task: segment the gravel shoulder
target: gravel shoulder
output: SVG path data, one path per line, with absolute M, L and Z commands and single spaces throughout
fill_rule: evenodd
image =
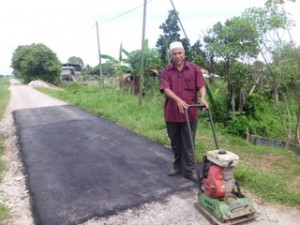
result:
M 40 104 L 37 99 L 33 102 L 19 102 L 17 95 L 12 94 L 11 101 L 7 108 L 4 119 L 0 122 L 0 133 L 4 136 L 6 149 L 4 159 L 7 163 L 7 171 L 0 186 L 0 201 L 4 203 L 9 209 L 12 217 L 5 222 L 6 225 L 34 225 L 31 210 L 30 197 L 26 188 L 26 178 L 23 172 L 23 166 L 19 157 L 19 153 L 13 118 L 12 111 L 17 109 L 31 107 L 38 107 L 66 104 L 47 97 L 39 98 Z M 155 202 L 143 205 L 142 207 L 130 209 L 120 212 L 112 216 L 104 218 L 95 218 L 80 224 L 83 225 L 117 224 L 140 225 L 146 224 L 161 225 L 166 224 L 191 225 L 205 225 L 210 223 L 206 221 L 194 207 L 194 202 L 196 201 L 197 189 L 195 188 L 192 192 L 188 192 L 174 195 L 168 197 L 162 202 Z M 246 192 L 247 195 L 251 197 L 258 214 L 257 220 L 250 222 L 244 224 L 281 225 L 293 225 L 300 224 L 300 208 L 290 207 L 272 203 L 268 203 Z M 16 81 L 12 81 L 11 90 L 13 92 L 16 85 L 20 86 Z M 27 89 L 32 87 L 25 86 L 21 88 Z

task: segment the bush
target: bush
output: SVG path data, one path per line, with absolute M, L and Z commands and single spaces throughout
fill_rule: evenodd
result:
M 215 123 L 222 123 L 226 127 L 231 120 L 231 118 L 229 114 L 228 105 L 229 105 L 226 98 L 226 93 L 224 96 L 224 92 L 219 91 L 224 89 L 223 84 L 222 82 L 217 82 L 211 85 L 207 85 L 207 91 L 208 99 L 210 107 L 214 120 Z M 214 89 L 214 92 L 211 91 Z
M 247 130 L 251 131 L 252 130 L 250 121 L 249 120 L 245 115 L 238 115 L 230 124 L 230 125 L 225 128 L 227 133 L 235 136 L 239 136 L 243 138 L 246 138 L 247 134 Z
M 268 110 L 269 106 L 268 104 L 264 104 L 265 102 L 269 102 L 260 95 L 254 94 L 253 94 L 249 96 L 248 96 L 246 104 L 245 104 L 243 109 L 247 117 L 250 117 L 256 120 L 260 119 L 258 110 L 259 111 L 263 111 Z

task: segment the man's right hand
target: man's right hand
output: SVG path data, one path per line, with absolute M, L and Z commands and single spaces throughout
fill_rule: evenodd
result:
M 168 89 L 164 89 L 164 91 L 165 95 L 176 102 L 180 112 L 183 114 L 184 114 L 184 110 L 188 105 L 188 104 L 176 95 L 172 90 Z
M 185 113 L 185 109 L 186 107 L 187 109 L 188 105 L 186 102 L 179 98 L 176 102 L 177 102 L 177 106 L 178 106 L 180 112 L 183 114 Z

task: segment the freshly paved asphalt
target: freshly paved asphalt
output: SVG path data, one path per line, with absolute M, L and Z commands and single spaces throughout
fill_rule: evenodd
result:
M 164 146 L 137 135 L 128 130 L 118 126 L 114 123 L 94 116 L 84 111 L 68 105 L 27 109 L 14 110 L 14 119 L 17 130 L 19 146 L 27 177 L 27 185 L 32 197 L 32 204 L 35 223 L 45 225 L 71 225 L 81 223 L 93 217 L 102 217 L 115 214 L 120 211 L 139 206 L 154 201 L 164 201 L 166 196 L 196 187 L 193 183 L 181 177 L 168 177 L 167 173 L 172 164 L 173 157 L 171 151 Z

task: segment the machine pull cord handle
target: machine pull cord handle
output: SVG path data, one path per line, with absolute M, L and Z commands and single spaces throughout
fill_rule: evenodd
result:
M 216 149 L 219 149 L 219 147 L 216 133 L 212 116 L 210 109 L 200 104 L 191 104 L 193 105 L 188 105 L 185 109 L 185 114 L 186 120 L 188 127 L 189 134 L 192 147 L 193 151 L 195 151 L 194 141 L 193 141 L 191 129 L 190 122 L 189 118 L 188 111 L 190 108 L 196 108 L 196 107 L 201 109 L 205 109 L 208 113 L 210 123 L 213 133 L 214 140 Z

